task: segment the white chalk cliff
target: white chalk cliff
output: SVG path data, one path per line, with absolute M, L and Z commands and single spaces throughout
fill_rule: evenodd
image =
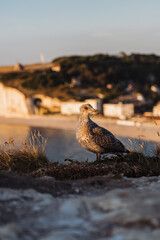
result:
M 14 88 L 4 86 L 1 82 L 0 84 L 0 115 L 5 116 L 22 115 L 28 115 L 29 113 L 28 108 L 26 103 L 26 99 L 24 94 L 18 90 Z

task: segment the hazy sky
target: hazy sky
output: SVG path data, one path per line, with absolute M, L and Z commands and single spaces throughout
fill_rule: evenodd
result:
M 0 0 L 0 65 L 13 64 L 17 61 L 23 63 L 40 62 L 40 53 L 44 53 L 45 61 L 50 61 L 57 57 L 67 55 L 83 55 L 101 53 L 117 54 L 121 51 L 128 53 L 134 52 L 147 53 L 154 53 L 160 55 L 160 0 Z

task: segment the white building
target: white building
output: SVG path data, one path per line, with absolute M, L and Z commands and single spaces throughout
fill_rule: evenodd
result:
M 119 103 L 117 104 L 104 104 L 103 106 L 103 110 L 104 116 L 109 117 L 117 117 L 121 119 L 125 119 L 132 116 L 134 113 L 134 104 L 127 104 Z
M 61 71 L 61 65 L 57 64 L 53 64 L 51 68 L 52 71 L 59 72 Z
M 156 104 L 153 108 L 153 116 L 160 116 L 160 102 L 158 102 L 157 105 Z
M 67 115 L 78 115 L 80 113 L 79 109 L 81 106 L 81 105 L 85 104 L 89 104 L 94 108 L 100 111 L 102 111 L 102 101 L 99 99 L 88 99 L 82 102 L 78 101 L 74 101 L 62 102 L 61 105 L 61 113 Z
M 75 77 L 74 76 L 71 80 L 71 83 L 68 85 L 72 88 L 75 87 L 79 87 L 81 84 L 81 82 L 79 78 Z
M 158 86 L 156 85 L 152 85 L 151 87 L 151 91 L 156 93 L 160 94 L 160 90 Z

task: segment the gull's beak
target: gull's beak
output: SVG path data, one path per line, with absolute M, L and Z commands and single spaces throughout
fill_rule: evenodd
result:
M 101 113 L 97 110 L 93 109 L 92 113 L 90 114 L 98 114 Z

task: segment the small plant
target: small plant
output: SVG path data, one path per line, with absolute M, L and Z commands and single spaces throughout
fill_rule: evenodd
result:
M 155 144 L 155 152 L 156 156 L 160 156 L 160 145 L 159 144 Z M 154 117 L 152 118 L 157 128 L 157 135 L 160 136 L 159 127 L 157 122 L 155 118 Z
M 152 118 L 157 128 L 157 135 L 160 136 L 160 133 L 158 129 L 159 127 L 157 122 L 155 118 L 153 116 Z
M 16 172 L 21 173 L 29 173 L 29 172 L 37 170 L 39 168 L 47 166 L 49 162 L 46 155 L 46 148 L 47 140 L 38 132 L 34 131 L 31 135 L 28 144 L 25 140 L 22 144 L 22 148 L 18 149 L 14 148 L 14 141 L 11 137 L 8 142 L 6 142 L 0 146 L 0 169 L 3 170 L 7 170 Z
M 28 144 L 25 142 L 23 143 L 24 149 L 28 149 L 36 156 L 34 157 L 39 157 L 40 155 L 45 156 L 46 156 L 46 151 L 47 139 L 46 139 L 41 135 L 39 131 L 38 132 L 34 131 L 35 132 L 31 132 L 31 136 L 29 140 L 29 144 Z
M 155 144 L 155 152 L 156 156 L 160 156 L 160 145 L 159 144 Z
M 147 142 L 143 141 L 143 142 L 139 139 L 131 139 L 129 138 L 127 139 L 129 143 L 127 145 L 127 150 L 128 148 L 131 153 L 136 152 L 144 154 L 143 153 L 147 145 Z

